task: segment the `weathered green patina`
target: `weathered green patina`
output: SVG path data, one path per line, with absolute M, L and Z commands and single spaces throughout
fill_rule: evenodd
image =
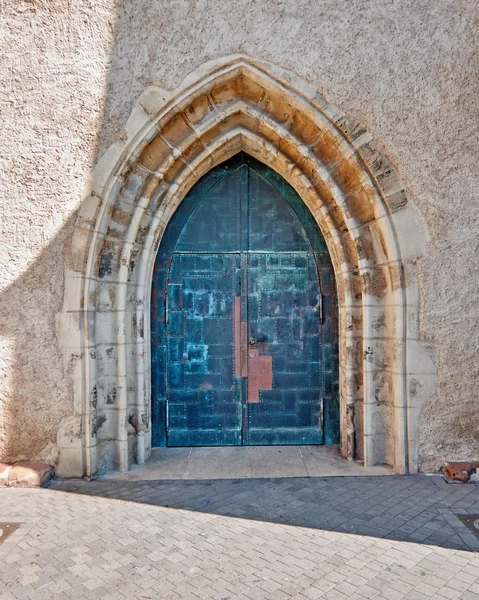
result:
M 339 437 L 337 303 L 332 265 L 322 234 L 307 207 L 291 186 L 274 171 L 245 154 L 239 154 L 208 173 L 192 188 L 169 223 L 158 250 L 152 289 L 152 414 L 154 446 L 297 444 L 338 443 Z

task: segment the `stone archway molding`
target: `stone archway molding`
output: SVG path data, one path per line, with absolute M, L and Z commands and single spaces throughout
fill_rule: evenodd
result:
M 65 369 L 72 382 L 74 414 L 62 421 L 57 441 L 60 451 L 59 473 L 64 476 L 94 476 L 99 472 L 114 469 L 125 471 L 132 462 L 143 463 L 151 448 L 150 389 L 150 287 L 156 251 L 168 221 L 188 191 L 208 170 L 242 150 L 276 170 L 295 188 L 318 222 L 330 251 L 338 287 L 339 313 L 341 420 L 341 454 L 362 459 L 366 465 L 389 464 L 398 472 L 417 471 L 418 416 L 424 400 L 435 390 L 435 365 L 430 346 L 419 342 L 419 293 L 416 263 L 427 245 L 427 230 L 392 166 L 371 144 L 371 136 L 361 124 L 348 120 L 340 111 L 326 102 L 316 88 L 290 71 L 239 54 L 205 64 L 187 77 L 178 90 L 171 94 L 149 86 L 135 104 L 119 140 L 107 149 L 92 173 L 90 193 L 80 206 L 74 232 L 65 256 L 65 294 L 63 310 L 58 317 L 58 336 L 64 352 Z

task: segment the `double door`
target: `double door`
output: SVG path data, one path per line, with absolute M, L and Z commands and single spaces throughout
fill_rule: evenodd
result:
M 246 154 L 241 153 L 211 170 L 191 188 L 168 223 L 157 252 L 152 283 L 151 344 L 151 374 L 152 446 L 174 446 L 337 443 L 339 438 L 337 334 L 337 301 L 331 260 L 322 234 L 309 209 L 291 186 L 275 172 Z
M 165 303 L 166 371 L 166 444 L 173 446 L 268 445 L 275 444 L 323 444 L 323 381 L 321 363 L 321 329 L 322 309 L 316 261 L 313 252 L 248 252 L 209 253 L 179 252 L 173 254 L 168 274 Z

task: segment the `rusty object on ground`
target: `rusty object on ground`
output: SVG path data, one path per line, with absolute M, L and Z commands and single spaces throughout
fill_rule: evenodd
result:
M 10 465 L 0 463 L 0 487 L 39 487 L 51 479 L 54 474 L 54 470 L 52 466 L 43 462 L 30 462 L 26 461 Z
M 467 483 L 470 479 L 472 475 L 479 471 L 479 462 L 446 462 L 443 467 L 443 471 L 451 480 Z
M 14 531 L 20 527 L 21 523 L 10 523 L 0 522 L 0 544 L 2 544 Z

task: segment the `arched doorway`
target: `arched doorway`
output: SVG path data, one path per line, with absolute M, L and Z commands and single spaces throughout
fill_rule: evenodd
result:
M 386 157 L 377 151 L 367 130 L 325 100 L 314 86 L 282 67 L 243 56 L 229 56 L 201 66 L 166 100 L 163 91 L 150 85 L 137 100 L 120 140 L 109 147 L 93 171 L 90 192 L 81 205 L 65 258 L 65 302 L 58 319 L 58 338 L 64 351 L 65 369 L 72 382 L 73 415 L 65 419 L 58 434 L 60 453 L 58 472 L 65 476 L 92 476 L 111 469 L 127 470 L 135 461 L 141 465 L 150 454 L 152 429 L 151 360 L 151 286 L 154 267 L 166 228 L 191 189 L 207 172 L 244 151 L 277 172 L 298 192 L 321 229 L 334 266 L 339 308 L 340 415 L 342 456 L 363 460 L 365 465 L 390 464 L 399 472 L 418 471 L 418 420 L 424 402 L 434 394 L 436 366 L 431 359 L 431 346 L 419 339 L 420 298 L 416 264 L 424 250 L 428 235 L 421 216 Z
M 159 247 L 153 274 L 151 331 L 152 347 L 152 446 L 186 446 L 316 444 L 339 443 L 337 302 L 332 264 L 323 236 L 309 210 L 292 187 L 276 172 L 244 153 L 240 153 L 206 174 L 189 192 L 168 224 Z

